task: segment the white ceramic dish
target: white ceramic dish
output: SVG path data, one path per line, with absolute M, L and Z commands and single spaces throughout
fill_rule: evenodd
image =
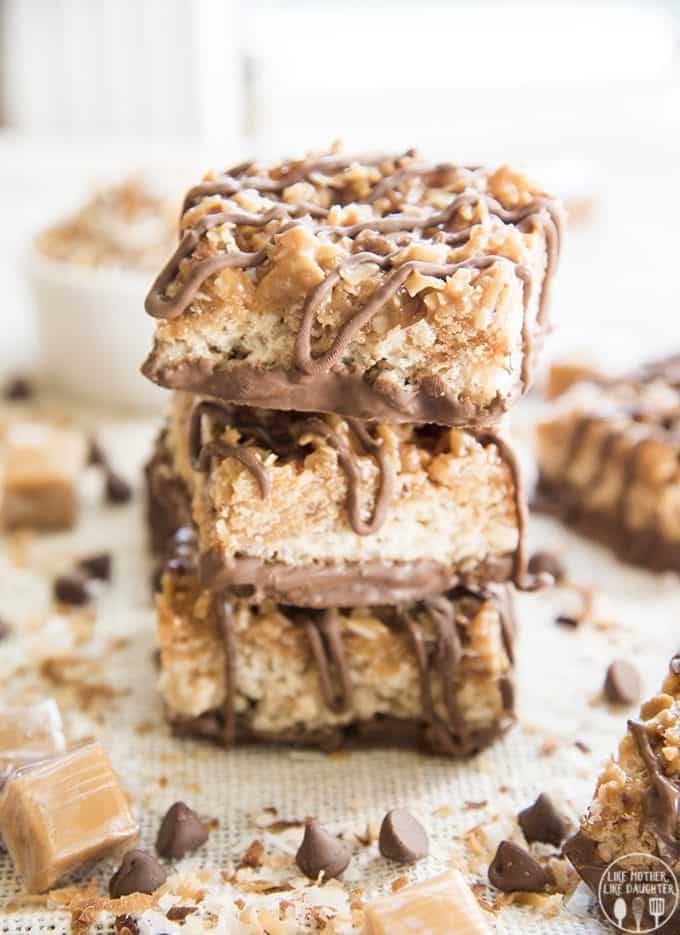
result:
M 161 411 L 167 402 L 168 394 L 145 379 L 140 372 L 140 367 L 151 347 L 155 322 L 145 314 L 143 303 L 153 275 L 146 272 L 109 268 L 91 268 L 49 258 L 33 249 L 28 260 L 28 272 L 34 309 L 40 358 L 37 373 L 38 382 L 69 396 L 107 407 L 150 412 Z

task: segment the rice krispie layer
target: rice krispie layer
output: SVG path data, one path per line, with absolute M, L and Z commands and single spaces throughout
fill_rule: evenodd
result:
M 560 396 L 550 417 L 539 425 L 537 432 L 539 469 L 538 506 L 553 512 L 591 537 L 608 544 L 622 559 L 657 570 L 680 569 L 680 356 L 650 364 L 634 374 L 617 379 L 595 378 L 578 382 Z
M 352 606 L 409 601 L 443 591 L 459 583 L 515 578 L 523 584 L 524 501 L 517 465 L 510 448 L 497 436 L 476 436 L 445 427 L 377 424 L 371 427 L 338 417 L 254 410 L 176 394 L 170 420 L 148 472 L 156 550 L 161 552 L 168 534 L 191 518 L 198 528 L 203 581 L 211 588 L 230 588 L 233 594 L 258 602 L 265 598 L 303 606 Z
M 332 749 L 355 743 L 417 746 L 448 755 L 467 755 L 477 752 L 511 724 L 513 716 L 512 648 L 514 631 L 509 592 L 504 586 L 473 591 L 460 588 L 418 603 L 393 607 L 302 609 L 266 601 L 257 607 L 202 588 L 186 533 L 178 537 L 178 554 L 169 561 L 157 599 L 158 636 L 161 654 L 160 686 L 169 719 L 178 732 L 209 737 L 226 745 L 251 741 L 271 741 Z
M 604 875 L 607 884 L 611 880 L 607 869 L 613 862 L 623 859 L 618 868 L 641 872 L 664 873 L 658 858 L 680 879 L 680 830 L 678 826 L 678 811 L 680 807 L 680 656 L 671 660 L 669 673 L 659 693 L 642 705 L 639 718 L 630 720 L 616 757 L 611 758 L 599 779 L 593 800 L 576 834 L 565 846 L 565 852 L 583 879 L 597 893 Z M 638 931 L 657 931 L 667 935 L 675 935 L 680 929 L 680 910 L 675 911 L 669 919 L 674 894 L 666 893 L 665 912 L 661 912 L 663 925 L 653 928 L 648 895 L 654 895 L 651 890 L 640 905 L 643 925 Z M 612 920 L 615 916 L 613 905 L 615 893 L 608 897 L 603 886 L 604 908 Z
M 525 176 L 505 166 L 496 169 L 427 163 L 417 154 L 350 158 L 334 152 L 268 167 L 249 162 L 207 178 L 187 193 L 180 227 L 181 243 L 152 286 L 145 308 L 159 320 L 154 347 L 143 368 L 146 376 L 163 386 L 199 392 L 239 403 L 275 409 L 333 412 L 360 419 L 437 422 L 450 425 L 489 424 L 530 384 L 533 363 L 548 325 L 548 294 L 560 247 L 562 212 L 558 202 Z

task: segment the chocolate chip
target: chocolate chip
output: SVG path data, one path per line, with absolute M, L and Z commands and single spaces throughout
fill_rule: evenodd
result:
M 89 444 L 88 459 L 88 464 L 93 466 L 95 465 L 102 466 L 107 464 L 107 459 L 105 453 L 96 439 L 91 439 Z
M 8 623 L 0 617 L 0 641 L 10 636 L 12 629 Z
M 132 496 L 132 489 L 130 484 L 112 470 L 108 468 L 106 478 L 106 484 L 105 489 L 107 502 L 114 504 L 120 504 L 128 502 Z
M 111 553 L 103 552 L 81 559 L 78 563 L 78 569 L 85 573 L 88 577 L 104 581 L 108 581 L 111 579 L 112 561 Z
M 631 664 L 624 660 L 615 660 L 607 670 L 604 685 L 604 696 L 612 704 L 631 705 L 641 700 L 642 686 L 640 677 L 637 671 Z
M 676 675 L 680 675 L 680 654 L 676 654 L 672 659 L 670 663 L 670 669 L 671 673 Z
M 427 856 L 429 851 L 429 843 L 427 834 L 420 822 L 405 809 L 394 809 L 387 813 L 382 823 L 379 834 L 379 850 L 384 857 L 401 862 L 414 862 Z
M 198 911 L 198 907 L 194 906 L 173 906 L 168 909 L 166 913 L 166 918 L 171 921 L 183 921 L 189 915 Z
M 582 620 L 576 617 L 570 615 L 564 614 L 559 614 L 555 619 L 555 621 L 558 625 L 563 626 L 570 628 L 577 628 L 582 622 Z
M 546 794 L 540 794 L 533 804 L 519 813 L 518 820 L 528 843 L 539 842 L 559 846 L 567 836 L 568 828 L 565 818 L 559 813 L 551 799 Z
M 528 563 L 528 571 L 532 574 L 540 574 L 545 573 L 550 575 L 556 583 L 563 581 L 566 576 L 566 571 L 563 564 L 556 554 L 548 551 L 538 551 L 531 556 Z
M 121 865 L 111 878 L 109 884 L 109 893 L 112 898 L 117 898 L 134 893 L 143 893 L 150 894 L 156 891 L 167 879 L 167 873 L 163 866 L 152 856 L 143 850 L 139 849 L 134 849 L 127 852 L 123 857 Z
M 129 914 L 115 916 L 114 923 L 114 929 L 115 935 L 139 935 L 139 928 L 135 919 Z
M 55 599 L 61 603 L 74 606 L 82 606 L 90 602 L 91 598 L 86 579 L 78 571 L 61 575 L 56 578 L 53 585 L 53 592 Z
M 5 400 L 13 402 L 25 401 L 31 399 L 33 395 L 33 388 L 30 382 L 25 377 L 14 377 L 4 386 L 3 395 Z
M 549 881 L 548 875 L 541 865 L 524 849 L 508 841 L 502 841 L 489 868 L 488 874 L 489 880 L 494 887 L 505 892 L 540 892 L 544 890 Z
M 309 878 L 315 880 L 322 871 L 325 879 L 337 877 L 341 875 L 350 863 L 351 857 L 351 848 L 349 844 L 328 833 L 316 820 L 311 820 L 306 824 L 304 836 L 296 855 L 296 862 L 301 871 Z
M 195 812 L 184 803 L 180 801 L 173 804 L 163 818 L 156 841 L 156 850 L 161 857 L 176 860 L 182 858 L 185 854 L 198 848 L 207 841 L 209 834 L 208 828 Z

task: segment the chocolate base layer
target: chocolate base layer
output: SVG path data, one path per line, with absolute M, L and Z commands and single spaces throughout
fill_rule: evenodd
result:
M 563 854 L 569 859 L 581 878 L 588 886 L 602 909 L 606 910 L 608 921 L 614 931 L 628 932 L 632 929 L 621 929 L 614 925 L 612 920 L 616 918 L 614 911 L 614 904 L 617 898 L 615 893 L 600 893 L 600 883 L 609 865 L 598 856 L 597 844 L 580 831 L 567 841 L 563 848 Z M 680 931 L 680 905 L 676 910 L 660 927 L 654 927 L 656 920 L 649 913 L 646 905 L 641 920 L 640 931 L 652 931 L 657 935 L 677 935 Z
M 235 733 L 228 743 L 222 710 L 208 712 L 196 718 L 186 718 L 166 709 L 166 718 L 176 736 L 207 740 L 225 746 L 259 743 L 279 744 L 302 748 L 312 747 L 327 752 L 334 752 L 342 749 L 383 748 L 413 749 L 435 755 L 462 757 L 472 757 L 490 745 L 514 724 L 514 713 L 509 708 L 504 717 L 491 727 L 480 730 L 473 730 L 456 736 L 448 730 L 440 737 L 435 726 L 424 721 L 382 717 L 364 721 L 358 721 L 321 730 L 294 729 L 274 733 L 255 731 L 243 716 L 236 716 Z M 512 680 L 508 678 L 508 695 L 512 695 Z
M 408 603 L 449 590 L 457 586 L 472 586 L 480 581 L 501 583 L 508 580 L 512 573 L 513 555 L 476 566 L 474 575 L 459 574 L 445 565 L 430 560 L 398 562 L 333 563 L 296 568 L 280 563 L 264 563 L 252 558 L 234 559 L 227 563 L 221 553 L 207 553 L 200 558 L 200 574 L 203 584 L 211 590 L 224 590 L 236 596 L 259 604 L 265 597 L 280 603 L 315 608 L 334 606 L 363 606 Z
M 633 529 L 620 523 L 617 517 L 610 513 L 590 511 L 581 504 L 583 490 L 562 483 L 554 484 L 541 476 L 532 505 L 532 510 L 552 516 L 576 530 L 584 536 L 610 548 L 621 561 L 657 572 L 680 571 L 680 542 L 671 542 L 653 529 Z
M 218 369 L 213 362 L 204 359 L 186 360 L 171 366 L 160 366 L 153 351 L 142 366 L 142 374 L 160 386 L 212 396 L 229 402 L 268 409 L 332 413 L 367 421 L 435 423 L 461 427 L 488 427 L 498 422 L 520 390 L 519 382 L 515 394 L 508 398 L 496 398 L 488 406 L 480 407 L 468 400 L 450 396 L 441 380 L 434 376 L 423 380 L 418 390 L 407 392 L 386 381 L 376 380 L 372 383 L 363 375 L 329 372 L 310 375 L 297 370 L 268 369 L 245 363 L 234 364 L 227 369 Z

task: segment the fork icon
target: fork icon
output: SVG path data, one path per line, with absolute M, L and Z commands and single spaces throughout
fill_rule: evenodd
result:
M 649 900 L 649 912 L 654 918 L 655 928 L 659 927 L 660 920 L 665 912 L 665 899 L 662 897 L 651 897 Z

